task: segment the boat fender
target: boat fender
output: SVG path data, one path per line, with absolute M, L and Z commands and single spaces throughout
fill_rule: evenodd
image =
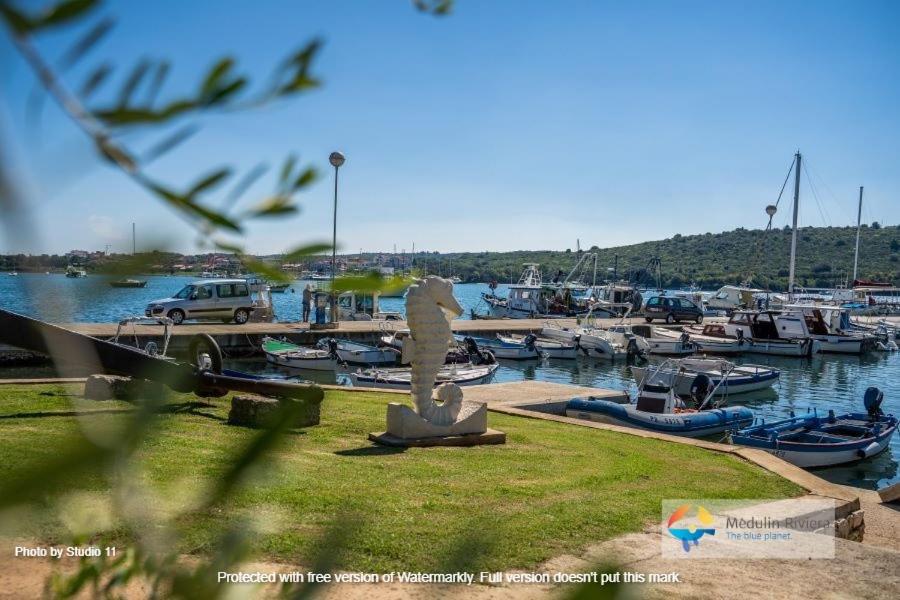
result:
M 860 458 L 866 458 L 872 456 L 876 454 L 879 448 L 879 443 L 873 442 L 866 447 L 858 450 L 857 449 L 857 453 Z
M 199 370 L 207 370 L 217 374 L 222 373 L 223 359 L 221 349 L 213 338 L 208 334 L 196 334 L 191 340 L 189 347 L 189 355 Z M 209 365 L 206 364 L 201 358 L 205 353 L 209 358 Z

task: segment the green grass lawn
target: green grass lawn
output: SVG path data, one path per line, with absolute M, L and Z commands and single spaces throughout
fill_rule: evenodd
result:
M 731 456 L 665 442 L 539 420 L 490 413 L 489 426 L 507 432 L 507 445 L 469 448 L 383 449 L 366 440 L 367 433 L 384 429 L 385 403 L 399 400 L 397 395 L 329 391 L 322 406 L 322 425 L 286 434 L 286 442 L 276 451 L 266 475 L 245 484 L 235 498 L 212 514 L 183 523 L 182 553 L 202 553 L 227 523 L 244 517 L 269 517 L 271 527 L 256 542 L 260 558 L 310 565 L 323 531 L 341 514 L 359 515 L 362 525 L 348 542 L 342 566 L 362 571 L 425 570 L 438 568 L 462 548 L 470 548 L 471 569 L 497 570 L 528 567 L 563 553 L 577 553 L 586 545 L 639 529 L 660 517 L 660 500 L 670 498 L 779 498 L 803 493 L 796 485 Z M 229 403 L 225 397 L 210 406 L 161 416 L 158 431 L 139 451 L 149 479 L 169 497 L 212 485 L 236 455 L 258 432 L 225 424 Z M 0 385 L 0 479 L 52 457 L 79 425 L 71 414 L 72 396 L 81 386 L 16 386 Z M 49 517 L 31 534 L 49 539 L 61 535 L 59 520 Z M 104 479 L 94 475 L 78 482 L 84 489 L 104 493 Z M 122 421 L 123 413 L 108 412 L 90 417 L 94 423 Z M 130 409 L 125 402 L 91 403 L 98 408 Z

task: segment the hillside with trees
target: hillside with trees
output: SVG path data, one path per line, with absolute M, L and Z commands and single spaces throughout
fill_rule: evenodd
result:
M 656 285 L 656 271 L 651 261 L 658 257 L 663 287 L 674 288 L 695 284 L 707 289 L 749 281 L 755 286 L 781 290 L 787 286 L 791 230 L 786 228 L 772 231 L 739 229 L 727 232 L 685 236 L 677 235 L 668 239 L 602 249 L 595 246 L 586 251 L 599 254 L 598 278 L 611 278 L 618 255 L 618 277 L 649 285 Z M 416 255 L 416 266 L 431 273 L 449 275 L 451 260 L 453 273 L 468 282 L 496 280 L 504 283 L 517 279 L 525 262 L 539 262 L 546 279 L 561 270 L 567 273 L 577 261 L 577 252 L 568 248 L 564 251 L 524 251 L 500 253 L 468 253 Z M 803 227 L 798 231 L 797 283 L 806 287 L 832 287 L 852 278 L 856 227 Z M 876 222 L 861 228 L 858 277 L 893 282 L 900 280 L 900 226 L 882 226 Z

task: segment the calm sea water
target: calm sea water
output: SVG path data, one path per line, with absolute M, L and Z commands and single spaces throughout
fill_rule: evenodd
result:
M 803 359 L 756 356 L 742 357 L 738 362 L 768 365 L 781 371 L 780 381 L 773 389 L 731 397 L 730 404 L 748 406 L 758 416 L 768 420 L 787 417 L 791 410 L 801 413 L 812 407 L 826 414 L 829 408 L 838 412 L 863 411 L 862 396 L 868 386 L 877 386 L 885 392 L 884 412 L 900 414 L 900 353 L 859 356 L 826 355 Z M 20 275 L 14 278 L 0 273 L 0 307 L 56 322 L 110 322 L 129 314 L 141 314 L 150 300 L 171 295 L 193 279 L 188 277 L 149 277 L 147 287 L 142 289 L 112 289 L 100 278 L 68 279 L 61 275 Z M 614 363 L 582 357 L 575 361 L 539 360 L 522 362 L 502 361 L 495 382 L 535 380 L 618 389 L 635 389 L 629 365 L 624 361 Z M 900 481 L 900 438 L 895 433 L 889 450 L 874 458 L 845 467 L 819 470 L 818 474 L 834 482 L 874 489 Z M 297 293 L 273 294 L 277 313 L 282 320 L 296 320 L 300 313 L 300 283 L 296 283 Z M 462 284 L 455 287 L 455 293 L 467 312 L 479 304 L 481 292 L 488 290 L 484 284 Z M 316 380 L 322 383 L 346 382 L 345 374 L 278 371 L 282 375 Z M 230 367 L 251 372 L 276 372 L 260 358 L 228 361 Z M 403 298 L 383 299 L 383 310 L 402 311 Z M 0 376 L 28 376 L 24 373 L 11 371 Z M 506 293 L 501 285 L 499 293 Z

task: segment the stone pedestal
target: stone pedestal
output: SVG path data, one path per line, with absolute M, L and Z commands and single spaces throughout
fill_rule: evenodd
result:
M 168 394 L 167 388 L 162 383 L 113 375 L 91 375 L 86 381 L 83 395 L 86 399 L 102 401 L 109 400 L 139 401 L 143 399 L 161 400 Z
M 271 425 L 276 412 L 280 409 L 282 403 L 292 402 L 298 404 L 298 412 L 293 422 L 289 424 L 289 428 L 299 428 L 317 425 L 320 423 L 320 402 L 309 401 L 281 400 L 255 395 L 242 394 L 233 396 L 228 418 L 228 424 L 252 427 L 266 427 Z
M 479 403 L 463 402 L 456 421 L 448 425 L 436 425 L 426 420 L 407 405 L 396 403 L 389 403 L 387 413 L 387 431 L 369 434 L 369 439 L 385 445 L 405 447 L 438 446 L 468 446 L 486 444 L 505 444 L 505 433 L 487 428 L 487 406 Z

